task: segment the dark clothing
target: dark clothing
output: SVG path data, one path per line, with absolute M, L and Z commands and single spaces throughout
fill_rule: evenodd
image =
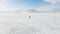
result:
M 32 16 L 29 16 L 29 20 L 31 17 Z

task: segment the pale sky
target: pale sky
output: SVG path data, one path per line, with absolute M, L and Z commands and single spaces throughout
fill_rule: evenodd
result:
M 16 9 L 24 9 L 24 8 L 38 8 L 38 9 L 41 9 L 41 8 L 43 9 L 46 8 L 46 9 L 49 9 L 53 7 L 60 8 L 60 7 L 57 7 L 60 6 L 60 0 L 0 0 L 0 11 L 15 11 Z M 43 7 L 45 7 L 43 8 Z

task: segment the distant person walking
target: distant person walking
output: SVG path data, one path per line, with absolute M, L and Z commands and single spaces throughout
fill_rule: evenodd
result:
M 32 16 L 29 16 L 29 20 L 31 17 Z

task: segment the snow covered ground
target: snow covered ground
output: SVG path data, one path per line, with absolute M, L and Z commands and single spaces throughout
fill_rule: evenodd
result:
M 60 34 L 60 13 L 36 13 L 22 12 L 19 13 L 15 12 L 0 12 L 0 34 Z M 29 16 L 31 16 L 30 20 L 29 17 Z

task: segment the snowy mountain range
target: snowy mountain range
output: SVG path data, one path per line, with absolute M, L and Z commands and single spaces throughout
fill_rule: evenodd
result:
M 30 9 L 25 11 L 28 11 L 26 12 L 35 13 L 51 13 L 60 12 L 59 9 L 50 9 L 53 11 L 39 11 L 35 9 Z

